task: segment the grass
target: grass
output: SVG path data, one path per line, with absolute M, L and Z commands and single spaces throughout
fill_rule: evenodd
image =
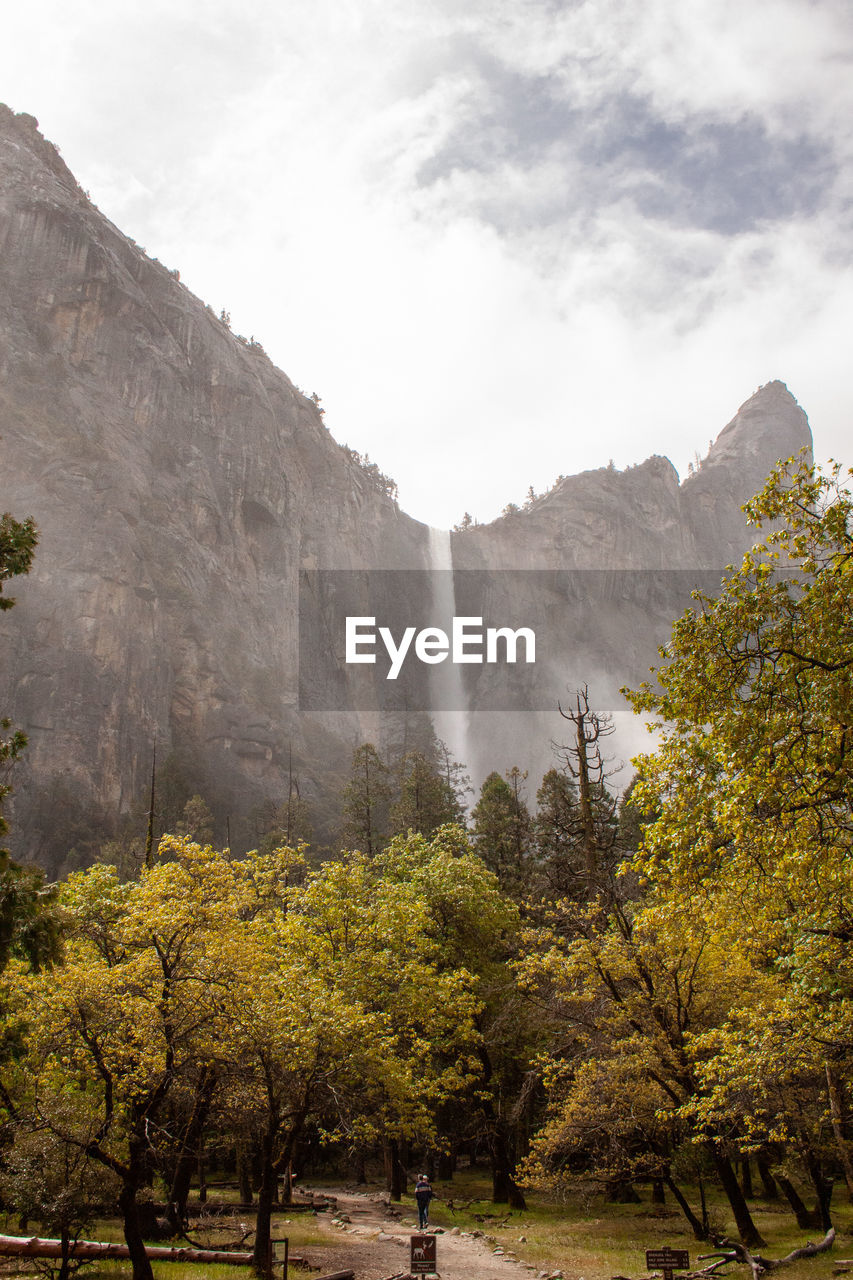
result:
M 562 1203 L 531 1194 L 526 1211 L 512 1211 L 505 1225 L 496 1225 L 507 1217 L 508 1208 L 491 1204 L 489 1178 L 462 1170 L 451 1183 L 433 1183 L 437 1194 L 430 1208 L 430 1223 L 447 1229 L 480 1230 L 497 1245 L 540 1270 L 562 1270 L 569 1280 L 608 1280 L 614 1276 L 646 1276 L 645 1250 L 667 1246 L 688 1251 L 692 1265 L 699 1266 L 698 1255 L 713 1252 L 714 1245 L 697 1242 L 670 1196 L 663 1211 L 651 1204 L 648 1190 L 643 1190 L 644 1202 L 638 1205 L 605 1204 L 602 1194 L 581 1187 Z M 759 1200 L 751 1202 L 752 1217 L 768 1244 L 760 1253 L 776 1259 L 803 1245 L 808 1235 L 819 1241 L 823 1232 L 804 1233 L 784 1207 Z M 827 1280 L 838 1257 L 853 1256 L 851 1237 L 853 1210 L 842 1202 L 840 1188 L 833 1213 L 838 1238 L 834 1249 L 827 1254 L 796 1262 L 785 1269 L 786 1280 Z M 737 1239 L 728 1203 L 711 1192 L 708 1211 L 722 1229 Z M 476 1198 L 468 1209 L 452 1211 L 446 1201 L 464 1202 Z M 745 1267 L 730 1267 L 726 1273 L 751 1280 Z M 413 1197 L 405 1197 L 403 1204 L 417 1218 Z
M 484 1172 L 461 1170 L 451 1183 L 433 1183 L 438 1197 L 432 1202 L 430 1216 L 432 1225 L 469 1231 L 478 1230 L 489 1240 L 539 1270 L 562 1270 L 567 1280 L 609 1280 L 613 1276 L 645 1277 L 645 1250 L 666 1246 L 688 1250 L 692 1265 L 701 1266 L 697 1255 L 713 1252 L 713 1245 L 696 1242 L 670 1196 L 664 1210 L 651 1204 L 648 1189 L 643 1189 L 643 1204 L 613 1206 L 591 1187 L 580 1187 L 561 1202 L 539 1195 L 528 1196 L 528 1209 L 522 1212 L 491 1204 L 491 1184 Z M 750 1203 L 754 1221 L 768 1243 L 762 1254 L 778 1258 L 823 1233 L 800 1231 L 786 1207 L 758 1199 Z M 784 1272 L 785 1280 L 828 1280 L 838 1258 L 853 1256 L 853 1209 L 845 1203 L 839 1186 L 833 1208 L 838 1240 L 832 1252 L 789 1265 Z M 311 1213 L 288 1216 L 286 1209 L 272 1218 L 272 1237 L 288 1236 L 293 1255 L 328 1242 L 328 1235 Z M 251 1280 L 249 1267 L 154 1262 L 154 1280 Z M 82 1280 L 127 1280 L 130 1265 L 113 1261 L 92 1265 L 81 1272 Z M 730 1210 L 721 1195 L 709 1190 L 709 1210 L 715 1225 L 735 1236 Z M 87 1238 L 106 1240 L 124 1239 L 119 1220 L 97 1220 Z M 401 1204 L 408 1218 L 418 1221 L 414 1196 L 406 1196 Z M 727 1274 L 742 1280 L 752 1280 L 746 1268 L 731 1266 Z M 233 1224 L 224 1224 L 220 1238 L 235 1239 Z M 463 1202 L 474 1201 L 465 1209 L 450 1210 L 448 1201 Z M 10 1218 L 4 1229 L 17 1235 L 17 1226 Z M 310 1274 L 293 1268 L 294 1280 Z M 30 1234 L 37 1234 L 37 1224 L 30 1224 Z M 282 1246 L 277 1247 L 279 1263 L 283 1254 Z M 205 1238 L 193 1230 L 193 1238 Z
M 256 1280 L 249 1266 L 171 1262 L 152 1260 L 153 1280 Z M 289 1237 L 289 1253 L 298 1255 L 312 1246 L 327 1244 L 329 1239 L 312 1214 L 288 1216 L 283 1212 L 272 1216 L 271 1233 L 274 1240 Z M 81 1280 L 127 1280 L 130 1274 L 130 1263 L 108 1258 L 102 1262 L 87 1263 L 80 1271 Z M 124 1242 L 123 1228 L 119 1218 L 101 1218 L 94 1222 L 91 1229 L 83 1233 L 83 1238 L 105 1242 Z M 234 1241 L 235 1235 L 234 1224 L 227 1222 L 209 1232 L 191 1228 L 190 1234 L 201 1246 L 213 1249 L 222 1247 L 220 1240 Z M 43 1267 L 39 1269 L 30 1261 L 6 1259 L 10 1263 L 15 1262 L 15 1274 L 44 1274 Z M 16 1217 L 0 1214 L 0 1231 L 16 1235 L 20 1234 Z M 169 1247 L 191 1247 L 186 1240 L 157 1240 L 158 1245 Z M 48 1236 L 53 1233 L 41 1230 L 38 1223 L 31 1221 L 26 1234 Z M 310 1276 L 311 1272 L 296 1267 L 289 1267 L 295 1280 Z M 275 1250 L 278 1271 L 284 1255 L 283 1246 L 279 1243 Z M 251 1251 L 251 1237 L 237 1251 Z M 10 1274 L 4 1266 L 0 1265 L 0 1274 Z

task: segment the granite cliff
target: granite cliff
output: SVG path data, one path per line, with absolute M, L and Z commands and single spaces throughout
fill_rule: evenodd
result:
M 216 800 L 218 813 L 238 814 L 263 797 L 280 796 L 289 761 L 295 755 L 309 790 L 342 766 L 361 733 L 378 731 L 374 704 L 344 672 L 334 710 L 316 716 L 299 709 L 299 592 L 318 570 L 424 570 L 436 565 L 427 527 L 403 514 L 385 485 L 327 432 L 318 406 L 272 365 L 261 348 L 236 336 L 164 266 L 151 260 L 92 205 L 33 118 L 0 110 L 0 509 L 35 517 L 41 537 L 33 573 L 16 587 L 17 608 L 0 616 L 0 708 L 29 734 L 27 760 L 16 776 L 16 852 L 50 861 L 60 840 L 58 795 L 77 812 L 96 809 L 107 830 L 143 793 L 154 741 L 188 761 L 194 784 Z M 605 469 L 566 479 L 522 512 L 452 536 L 454 566 L 494 576 L 494 570 L 714 570 L 738 558 L 751 539 L 739 509 L 776 461 L 811 443 L 806 416 L 781 382 L 762 387 L 724 430 L 699 469 L 681 485 L 669 461 L 657 457 L 624 472 Z M 651 602 L 612 581 L 582 637 L 565 631 L 576 653 L 593 655 L 613 687 L 644 673 L 672 615 L 669 596 Z M 566 598 L 534 572 L 524 590 L 497 574 L 494 600 L 548 621 L 555 643 L 565 619 Z M 582 671 L 551 646 L 552 662 L 536 674 L 536 697 L 544 706 Z M 423 574 L 396 575 L 389 599 L 400 617 L 423 608 Z M 302 626 L 302 645 L 340 648 L 325 632 L 327 577 Z M 488 681 L 470 690 L 471 706 L 488 706 Z

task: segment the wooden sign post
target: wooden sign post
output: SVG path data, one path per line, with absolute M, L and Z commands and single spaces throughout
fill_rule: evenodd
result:
M 437 1236 L 430 1234 L 412 1234 L 410 1238 L 410 1272 L 415 1275 L 437 1272 Z
M 664 1280 L 674 1280 L 673 1274 L 675 1270 L 689 1270 L 690 1266 L 688 1250 L 674 1250 L 667 1245 L 662 1249 L 646 1251 L 646 1266 L 649 1271 L 659 1269 L 663 1271 Z

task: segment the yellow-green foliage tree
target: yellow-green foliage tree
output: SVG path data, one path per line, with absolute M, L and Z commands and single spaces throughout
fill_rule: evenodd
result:
M 361 1145 L 381 1138 L 388 1148 L 393 1194 L 400 1197 L 395 1148 L 401 1138 L 434 1139 L 436 1114 L 447 1100 L 467 1089 L 480 1070 L 478 1018 L 482 1002 L 482 973 L 474 956 L 487 935 L 493 946 L 513 919 L 495 880 L 472 851 L 462 828 L 446 825 L 429 838 L 414 834 L 394 839 L 387 849 L 372 858 L 360 853 L 345 854 L 340 861 L 325 864 L 292 898 L 287 918 L 293 952 L 312 973 L 324 974 L 339 996 L 371 1019 L 373 1041 L 360 1029 L 357 1036 L 363 1061 L 354 1055 L 358 1086 L 337 1092 L 337 1131 Z
M 520 1000 L 507 962 L 516 952 L 520 926 L 519 909 L 504 893 L 499 879 L 477 855 L 475 839 L 455 824 L 441 828 L 431 840 L 419 835 L 395 838 L 379 866 L 380 875 L 393 886 L 408 880 L 426 905 L 423 923 L 435 964 L 445 969 L 459 967 L 473 976 L 478 1000 L 473 1046 L 478 1068 L 477 1076 L 454 1106 L 451 1094 L 436 1112 L 440 1140 L 444 1146 L 463 1109 L 467 1135 L 482 1134 L 488 1142 L 493 1174 L 493 1198 L 523 1204 L 523 1198 L 514 1180 L 513 1124 L 509 1113 L 520 1111 L 518 1099 L 530 1082 L 531 1057 L 540 1027 L 531 1024 L 529 1005 Z M 421 977 L 423 995 L 430 997 L 430 975 L 424 970 Z
M 505 913 L 495 881 L 466 846 L 464 831 L 450 828 L 428 841 L 415 837 L 398 841 L 376 860 L 354 852 L 309 873 L 299 852 L 281 849 L 236 861 L 186 838 L 164 837 L 156 863 L 125 884 L 113 868 L 98 866 L 70 877 L 61 894 L 68 939 L 64 964 L 51 974 L 28 974 L 17 960 L 7 975 L 10 1005 L 28 1055 L 20 1061 L 16 1090 L 36 1128 L 51 1134 L 67 1153 L 76 1149 L 114 1175 L 136 1280 L 150 1280 L 140 1193 L 159 1171 L 173 1195 L 212 1110 L 237 1138 L 258 1142 L 262 1174 L 255 1249 L 257 1267 L 264 1270 L 274 1187 L 305 1127 L 312 1124 L 334 1138 L 432 1136 L 436 1109 L 469 1086 L 478 1068 L 479 974 L 463 962 L 483 929 L 499 929 Z
M 541 1004 L 561 1047 L 549 1054 L 545 1077 L 551 1103 L 549 1117 L 536 1139 L 524 1172 L 528 1182 L 553 1183 L 576 1172 L 593 1173 L 615 1192 L 638 1176 L 660 1179 L 670 1186 L 698 1239 L 707 1238 L 708 1224 L 693 1213 L 675 1179 L 673 1160 L 690 1130 L 683 1117 L 701 1088 L 695 1036 L 718 1026 L 752 981 L 753 971 L 744 955 L 732 954 L 729 942 L 702 914 L 703 902 L 697 893 L 674 902 L 656 902 L 652 894 L 641 903 L 621 900 L 616 893 L 608 904 L 580 904 L 565 900 L 553 907 L 545 924 L 527 933 L 528 954 L 518 967 L 521 985 Z M 744 1243 L 761 1243 L 725 1151 L 714 1143 L 715 1130 L 699 1133 L 724 1185 Z
M 295 1144 L 309 1123 L 321 1123 L 326 1135 L 352 1141 L 431 1132 L 434 1111 L 446 1097 L 463 1089 L 472 1076 L 477 1005 L 474 976 L 441 950 L 435 936 L 437 921 L 403 840 L 374 860 L 356 851 L 323 865 L 287 890 L 282 910 L 258 912 L 246 926 L 246 963 L 233 995 L 229 1037 L 232 1083 L 231 1114 L 248 1124 L 260 1144 L 262 1176 L 255 1247 L 256 1265 L 264 1266 L 275 1183 L 290 1161 Z M 435 863 L 452 861 L 456 852 L 438 839 L 423 845 L 424 857 Z
M 640 759 L 639 801 L 660 806 L 660 816 L 647 829 L 636 865 L 663 904 L 699 896 L 704 917 L 750 965 L 753 978 L 725 1018 L 695 1043 L 703 1080 L 697 1121 L 738 1132 L 754 1146 L 770 1139 L 799 1153 L 816 1191 L 824 1223 L 829 1225 L 829 1161 L 853 1178 L 839 1110 L 843 1087 L 853 1084 L 849 1054 L 853 1024 L 853 639 L 853 501 L 837 464 L 825 476 L 803 461 L 778 470 L 746 510 L 753 522 L 777 525 L 726 581 L 717 600 L 704 598 L 675 625 L 656 683 L 630 696 L 637 710 L 654 716 L 661 736 L 659 750 Z M 835 1150 L 829 1149 L 830 1115 Z
M 26 979 L 26 1017 L 29 1024 L 29 1055 L 25 1067 L 35 1121 L 112 1172 L 121 1184 L 118 1198 L 135 1278 L 152 1276 L 144 1247 L 138 1195 L 154 1173 L 164 1110 L 176 1091 L 202 1076 L 212 1089 L 226 1025 L 227 994 L 242 959 L 240 905 L 232 866 L 213 850 L 166 837 L 160 848 L 164 859 L 142 872 L 139 881 L 121 884 L 115 869 L 99 865 L 70 877 L 61 894 L 67 933 L 65 963 L 50 973 Z
M 643 888 L 585 908 L 562 903 L 532 945 L 521 978 L 572 1031 L 573 1040 L 551 1063 L 552 1115 L 534 1153 L 530 1175 L 551 1176 L 585 1157 L 606 1174 L 668 1173 L 678 1144 L 687 1136 L 714 1161 L 745 1243 L 758 1239 L 731 1167 L 731 1156 L 754 1150 L 797 1157 L 816 1191 L 822 1221 L 828 1226 L 830 1175 L 839 1165 L 853 1176 L 844 1136 L 843 1095 L 850 1078 L 853 915 L 850 909 L 853 770 L 853 504 L 838 467 L 825 477 L 803 462 L 779 469 L 746 511 L 754 523 L 771 522 L 770 536 L 724 579 L 718 598 L 702 597 L 675 625 L 655 681 L 629 696 L 636 709 L 652 717 L 658 749 L 641 758 L 631 800 L 652 818 L 627 869 Z M 593 1082 L 610 1121 L 596 1131 L 589 1104 Z

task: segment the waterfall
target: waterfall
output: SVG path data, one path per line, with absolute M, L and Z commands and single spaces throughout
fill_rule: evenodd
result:
M 449 748 L 453 757 L 464 765 L 467 773 L 471 768 L 469 733 L 469 719 L 466 694 L 461 668 L 448 659 L 433 666 L 430 673 L 431 717 L 436 734 Z M 456 611 L 451 541 L 450 531 L 429 528 L 429 565 L 432 598 L 430 616 L 431 623 L 451 634 L 453 617 Z

